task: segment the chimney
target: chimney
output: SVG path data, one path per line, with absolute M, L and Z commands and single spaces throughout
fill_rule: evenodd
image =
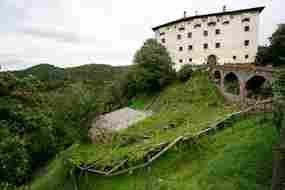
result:
M 224 5 L 223 8 L 223 12 L 226 12 L 226 5 Z
M 187 13 L 188 12 L 184 11 L 183 16 L 185 19 L 187 17 Z

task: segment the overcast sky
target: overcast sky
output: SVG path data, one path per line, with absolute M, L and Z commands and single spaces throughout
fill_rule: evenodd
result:
M 267 6 L 261 15 L 260 24 L 259 44 L 264 44 L 268 43 L 268 38 L 276 28 L 278 23 L 285 22 L 285 0 L 175 0 L 124 0 L 122 1 L 114 0 L 5 0 L 0 0 L 0 64 L 3 70 L 9 70 L 22 69 L 34 65 L 42 63 L 47 63 L 62 67 L 67 67 L 93 63 L 97 63 L 117 65 L 122 65 L 131 64 L 135 51 L 143 44 L 144 40 L 154 36 L 151 28 L 162 23 L 174 20 L 182 17 L 184 9 L 188 16 L 193 15 L 197 9 L 198 14 L 203 14 L 221 11 L 223 5 L 227 5 L 227 9 L 230 10 L 249 8 L 257 6 Z

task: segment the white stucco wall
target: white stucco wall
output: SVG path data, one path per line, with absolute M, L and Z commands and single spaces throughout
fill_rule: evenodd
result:
M 206 21 L 201 18 L 196 18 L 189 21 L 185 21 L 161 28 L 155 31 L 155 35 L 156 39 L 166 47 L 170 54 L 173 60 L 176 64 L 176 68 L 179 69 L 184 64 L 196 64 L 198 65 L 207 63 L 207 59 L 209 55 L 215 55 L 217 58 L 218 64 L 233 63 L 250 63 L 254 62 L 258 46 L 258 36 L 259 12 L 249 12 L 234 14 L 232 19 L 230 15 L 214 16 L 208 17 Z M 216 22 L 216 26 L 208 26 L 208 22 Z M 246 32 L 244 30 L 245 25 L 250 27 L 250 31 Z M 220 29 L 221 33 L 217 36 L 215 32 L 216 29 Z M 241 22 L 245 18 L 250 18 L 250 22 Z M 244 45 L 245 40 L 250 40 L 249 46 Z M 219 42 L 221 44 L 221 48 L 216 48 L 215 44 Z M 203 44 L 208 43 L 208 49 L 204 49 Z M 197 24 L 202 24 L 198 29 L 193 27 Z M 182 26 L 186 27 L 184 31 L 178 31 Z M 204 30 L 208 30 L 208 36 L 204 36 Z M 192 38 L 188 38 L 188 33 L 192 31 Z M 178 34 L 182 36 L 181 40 L 176 39 Z M 193 46 L 193 50 L 188 50 L 189 45 Z M 229 24 L 224 25 L 223 21 L 229 21 Z M 183 51 L 179 51 L 179 46 L 183 47 Z M 165 43 L 161 42 L 164 37 Z M 246 60 L 245 55 L 249 55 Z M 237 56 L 234 61 L 233 56 Z M 190 57 L 193 61 L 188 61 Z M 178 62 L 182 59 L 183 63 Z M 164 35 L 160 35 L 161 33 L 165 33 Z

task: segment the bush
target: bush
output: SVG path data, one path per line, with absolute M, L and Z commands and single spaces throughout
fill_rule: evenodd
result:
M 175 72 L 173 68 L 174 64 L 172 61 L 170 56 L 165 47 L 160 44 L 154 39 L 148 39 L 144 44 L 142 48 L 137 51 L 135 55 L 134 62 L 137 66 L 137 74 L 141 75 L 141 82 L 143 86 L 146 90 L 150 92 L 154 90 L 158 90 L 171 82 L 175 77 Z
M 1 137 L 0 142 L 0 181 L 3 183 L 20 184 L 29 176 L 30 170 L 30 158 L 25 148 L 25 146 L 18 136 L 14 136 L 6 130 L 2 128 L 3 124 L 2 123 L 0 134 Z
M 122 97 L 130 98 L 142 93 L 148 94 L 156 92 L 160 90 L 171 82 L 175 77 L 175 71 L 173 68 L 174 63 L 172 61 L 165 47 L 160 44 L 154 39 L 148 39 L 144 44 L 141 49 L 137 51 L 134 57 L 134 66 L 130 67 L 128 73 L 120 80 L 116 86 L 121 86 L 115 90 L 115 95 L 114 99 L 120 99 L 120 102 L 126 102 Z
M 263 65 L 272 64 L 275 66 L 284 66 L 285 64 L 285 36 L 285 24 L 280 24 L 277 29 L 272 35 L 270 38 L 270 46 L 262 47 L 259 48 L 258 51 L 255 62 L 256 62 L 257 65 Z
M 178 74 L 178 79 L 182 82 L 184 82 L 188 80 L 192 75 L 193 71 L 191 65 L 190 65 L 186 64 L 188 65 L 183 65 L 181 69 L 179 70 L 177 76 Z

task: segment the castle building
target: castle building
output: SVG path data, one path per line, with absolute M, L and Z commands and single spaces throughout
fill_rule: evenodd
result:
M 202 15 L 198 15 L 187 17 L 185 11 L 183 18 L 170 22 L 154 27 L 155 37 L 160 43 L 166 47 L 175 63 L 176 70 L 185 64 L 197 65 L 206 64 L 223 64 L 252 63 L 254 62 L 258 47 L 258 36 L 259 16 L 265 7 L 258 7 L 254 8 L 230 11 L 227 11 L 225 5 L 222 12 Z

